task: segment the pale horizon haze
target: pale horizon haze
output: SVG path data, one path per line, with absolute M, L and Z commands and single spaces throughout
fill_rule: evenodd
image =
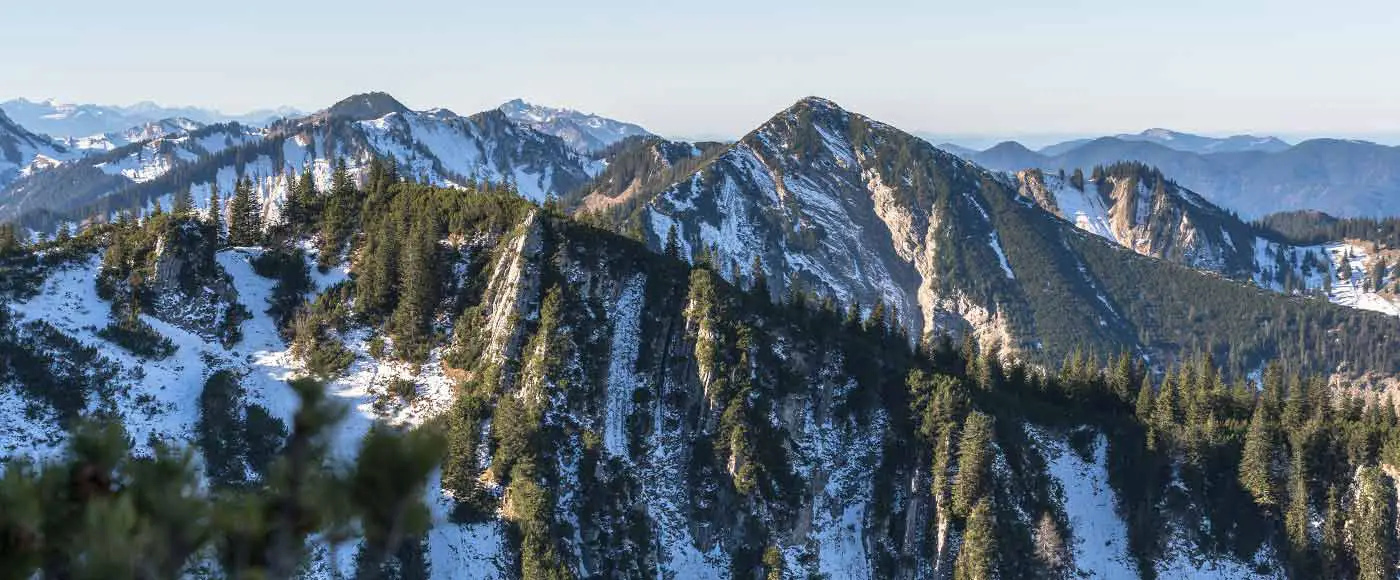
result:
M 254 0 L 216 6 L 166 0 L 126 3 L 74 0 L 61 3 L 24 3 L 6 8 L 6 33 L 0 37 L 0 100 L 55 98 L 63 102 L 117 104 L 152 101 L 169 106 L 198 106 L 233 113 L 283 106 L 316 111 L 354 93 L 385 90 L 412 108 L 446 107 L 463 114 L 488 109 L 515 97 L 635 122 L 659 134 L 681 137 L 738 136 L 804 95 L 818 95 L 902 129 L 962 139 L 1020 138 L 1031 143 L 1160 127 L 1205 134 L 1266 133 L 1292 140 L 1322 135 L 1400 141 L 1400 77 L 1391 70 L 1400 48 L 1400 2 L 1344 0 L 1324 4 L 1299 0 L 1145 3 L 1098 0 L 971 2 L 742 2 L 721 0 L 685 5 L 652 1 L 495 3 L 413 0 L 385 3 L 357 0 L 297 2 Z

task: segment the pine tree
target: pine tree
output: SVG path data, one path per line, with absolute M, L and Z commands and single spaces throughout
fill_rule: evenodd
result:
M 962 437 L 959 446 L 958 471 L 952 494 L 953 514 L 966 518 L 976 502 L 987 494 L 990 484 L 990 444 L 992 437 L 992 419 L 984 413 L 974 411 L 965 419 Z
M 995 577 L 997 546 L 995 516 L 991 508 L 990 498 L 984 497 L 978 500 L 968 517 L 961 546 L 954 565 L 953 580 L 989 580 Z
M 1253 497 L 1256 504 L 1266 509 L 1277 504 L 1273 471 L 1275 447 L 1273 430 L 1265 403 L 1261 400 L 1255 407 L 1245 438 L 1243 452 L 1239 468 L 1239 479 L 1242 486 Z

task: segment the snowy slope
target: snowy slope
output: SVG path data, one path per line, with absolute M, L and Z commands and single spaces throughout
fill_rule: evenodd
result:
M 1028 426 L 1028 431 L 1039 441 L 1047 459 L 1050 474 L 1062 488 L 1064 495 L 1064 512 L 1069 517 L 1072 536 L 1072 552 L 1075 565 L 1089 577 L 1102 579 L 1131 578 L 1138 574 L 1127 552 L 1127 528 L 1115 510 L 1115 495 L 1108 482 L 1107 465 L 1107 440 L 1099 434 L 1093 444 L 1094 451 L 1092 461 L 1087 461 L 1071 448 L 1063 438 L 1054 436 L 1045 430 Z
M 86 154 L 98 153 L 112 150 L 131 144 L 194 131 L 207 125 L 187 118 L 170 118 L 149 122 L 123 130 L 78 137 L 63 137 L 56 140 L 70 149 Z
M 233 249 L 219 253 L 216 260 L 231 275 L 240 301 L 253 315 L 242 324 L 243 340 L 230 348 L 154 318 L 144 317 L 159 333 L 172 339 L 179 349 L 170 358 L 154 361 L 139 359 L 95 335 L 109 321 L 109 304 L 97 296 L 95 282 L 101 259 L 96 256 L 51 273 L 35 297 L 10 304 L 21 320 L 44 320 L 83 343 L 96 346 L 103 355 L 124 368 L 115 408 L 140 453 L 148 452 L 147 444 L 152 438 L 194 445 L 200 393 L 208 376 L 217 369 L 232 369 L 241 376 L 249 401 L 266 407 L 271 415 L 289 424 L 299 402 L 285 382 L 302 368 L 279 336 L 274 322 L 265 312 L 275 281 L 255 275 L 248 261 L 261 250 Z M 346 342 L 357 355 L 350 371 L 327 386 L 327 392 L 351 410 L 334 437 L 333 456 L 345 461 L 353 460 L 361 438 L 375 421 L 415 426 L 444 411 L 450 403 L 451 383 L 443 374 L 438 353 L 415 374 L 407 364 L 377 361 L 368 355 L 367 333 L 353 331 Z M 433 551 L 435 578 L 496 578 L 503 539 L 501 530 L 491 525 L 461 526 L 447 520 L 446 501 L 436 480 L 428 493 L 434 507 L 434 529 L 429 539 Z M 50 457 L 61 451 L 65 439 L 53 420 L 22 415 L 26 405 L 10 389 L 0 389 L 0 420 L 8 419 L 0 429 L 0 456 Z M 390 405 L 381 412 L 374 403 L 385 395 L 390 379 L 405 378 L 418 383 L 420 389 L 412 404 Z M 319 274 L 310 262 L 316 287 L 307 297 L 347 277 L 343 268 Z

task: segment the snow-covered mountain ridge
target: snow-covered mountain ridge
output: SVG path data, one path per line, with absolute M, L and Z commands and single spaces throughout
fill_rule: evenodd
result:
M 17 181 L 0 192 L 0 220 L 28 216 L 52 229 L 56 219 L 75 221 L 118 211 L 152 206 L 159 199 L 169 208 L 170 195 L 183 188 L 191 188 L 200 207 L 207 203 L 211 184 L 229 192 L 238 176 L 251 177 L 271 217 L 285 192 L 286 177 L 310 168 L 323 188 L 327 185 L 332 167 L 343 158 L 357 177 L 362 175 L 370 159 L 393 159 L 405 175 L 435 184 L 458 185 L 480 181 L 512 184 L 524 196 L 538 201 L 576 189 L 605 166 L 602 162 L 571 150 L 561 139 L 511 121 L 497 110 L 464 117 L 443 109 L 412 111 L 383 92 L 350 97 L 323 111 L 302 118 L 279 121 L 264 129 L 236 124 L 211 125 L 131 143 L 100 154 L 91 155 Z
M 629 137 L 644 137 L 652 134 L 637 125 L 568 109 L 550 107 L 528 103 L 520 99 L 514 99 L 500 106 L 499 110 L 512 120 L 529 126 L 541 132 L 559 137 L 573 149 L 581 153 L 595 153 Z
M 17 179 L 59 164 L 76 156 L 69 148 L 44 136 L 33 133 L 11 119 L 0 110 L 0 190 Z
M 169 119 L 186 119 L 202 124 L 237 123 L 255 126 L 261 126 L 277 119 L 300 116 L 302 112 L 290 107 L 253 111 L 238 116 L 195 107 L 164 107 L 148 101 L 129 106 L 118 106 L 64 103 L 54 99 L 36 101 L 20 98 L 0 103 L 0 108 L 16 121 L 32 130 L 62 140 L 87 138 L 91 136 L 124 132 L 132 128 Z
M 1227 320 L 1187 315 L 1204 308 L 1223 313 L 1247 304 L 1263 313 L 1275 305 L 1323 312 L 1337 324 L 1392 324 L 1327 306 L 1325 300 L 1295 301 L 1266 295 L 1223 279 L 1279 278 L 1278 271 L 1255 259 L 1252 228 L 1195 195 L 1161 180 L 1168 194 L 1154 199 L 1146 178 L 1106 179 L 1104 194 L 1091 197 L 1032 191 L 1011 175 L 995 173 L 941 151 L 897 129 L 844 110 L 824 99 L 808 98 L 783 111 L 734 144 L 692 159 L 700 165 L 677 174 L 670 164 L 657 171 L 667 179 L 628 193 L 628 202 L 605 212 L 624 232 L 633 227 L 658 252 L 674 244 L 679 255 L 714 264 L 727 279 L 748 280 L 761 267 L 774 297 L 807 291 L 843 307 L 877 308 L 898 320 L 912 335 L 971 334 L 981 344 L 1035 360 L 1060 361 L 1077 345 L 1101 352 L 1133 351 L 1163 362 L 1182 355 L 1180 333 L 1229 333 Z M 1169 310 L 1188 318 L 1161 318 Z M 1207 332 L 1199 325 L 1223 325 Z
M 1289 244 L 1274 233 L 1258 229 L 1169 180 L 1159 172 L 1138 164 L 1124 163 L 1101 168 L 1101 174 L 1048 175 L 1036 169 L 1016 173 L 1020 195 L 1081 228 L 1138 253 L 1159 258 L 1287 294 L 1322 295 L 1333 303 L 1400 316 L 1400 298 L 1395 291 L 1397 252 L 1363 240 L 1342 240 L 1310 245 Z

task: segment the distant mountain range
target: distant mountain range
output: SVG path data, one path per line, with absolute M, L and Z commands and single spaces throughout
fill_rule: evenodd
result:
M 1153 128 L 1134 134 L 1119 134 L 1112 137 L 1125 141 L 1137 141 L 1155 143 L 1179 151 L 1195 153 L 1221 153 L 1255 151 L 1276 152 L 1288 149 L 1291 145 L 1273 136 L 1236 135 L 1220 138 L 1184 133 L 1162 128 Z M 1060 143 L 1043 148 L 1039 152 L 1044 155 L 1054 156 L 1074 149 L 1088 143 L 1094 139 L 1078 139 Z
M 254 126 L 262 126 L 276 119 L 299 116 L 305 113 L 289 107 L 259 110 L 237 115 L 196 107 L 166 107 L 148 101 L 129 106 L 61 103 L 55 100 L 32 101 L 20 98 L 0 103 L 0 108 L 13 120 L 31 131 L 62 139 L 77 139 L 99 135 L 125 132 L 131 128 L 169 119 L 183 119 L 201 124 L 209 124 L 233 122 Z
M 1142 162 L 1155 167 L 1216 204 L 1252 218 L 1279 211 L 1312 209 L 1347 217 L 1378 217 L 1400 214 L 1400 152 L 1400 148 L 1353 140 L 1315 139 L 1291 145 L 1272 137 L 1237 136 L 1225 138 L 1212 138 L 1156 129 L 1133 135 L 1122 135 L 1064 142 L 1035 151 L 1011 140 L 981 151 L 945 145 L 960 156 L 992 169 L 1011 172 L 1033 168 L 1056 172 L 1091 171 L 1093 167 L 1124 161 Z
M 571 148 L 584 153 L 596 152 L 629 137 L 651 136 L 650 132 L 637 125 L 577 111 L 530 104 L 518 98 L 500 106 L 499 110 L 513 121 L 526 124 L 537 130 L 563 139 Z
M 504 112 L 495 109 L 465 117 L 443 108 L 413 112 L 387 93 L 367 93 L 347 98 L 317 113 L 260 127 L 231 123 L 166 127 L 145 127 L 155 136 L 106 150 L 96 149 L 82 156 L 44 137 L 30 135 L 25 142 L 48 143 L 65 151 L 63 159 L 72 161 L 43 172 L 8 170 L 9 180 L 0 182 L 0 221 L 25 216 L 30 225 L 54 224 L 54 220 L 77 220 L 122 210 L 147 207 L 183 188 L 190 188 L 202 205 L 215 184 L 227 193 L 240 175 L 252 178 L 259 195 L 266 199 L 280 198 L 286 187 L 284 176 L 310 169 L 325 186 L 336 161 L 346 159 L 352 174 L 359 176 L 372 158 L 394 159 L 405 175 L 440 185 L 460 185 L 476 181 L 512 184 L 524 196 L 537 201 L 577 188 L 604 168 L 600 162 L 571 148 L 563 139 L 509 119 Z

